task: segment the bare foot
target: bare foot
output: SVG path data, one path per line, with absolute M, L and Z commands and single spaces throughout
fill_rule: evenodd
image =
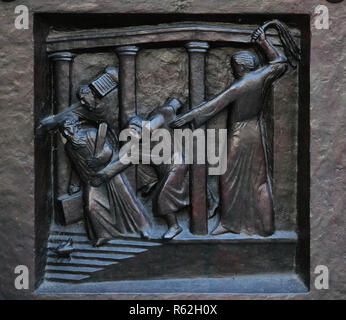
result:
M 224 227 L 220 224 L 213 230 L 214 231 L 210 234 L 214 235 L 218 235 L 230 232 L 229 230 Z
M 182 232 L 182 228 L 179 226 L 172 226 L 172 228 L 171 226 L 163 236 L 162 239 L 167 240 L 173 239 L 175 236 Z
M 92 245 L 95 247 L 99 247 L 107 243 L 110 239 L 104 238 L 100 238 Z
M 144 230 L 140 231 L 141 238 L 143 239 L 150 240 L 150 236 L 148 232 Z

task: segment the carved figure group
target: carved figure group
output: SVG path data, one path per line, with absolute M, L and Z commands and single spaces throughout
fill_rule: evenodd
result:
M 261 50 L 267 60 L 265 64 L 261 64 L 258 56 L 249 51 L 237 51 L 231 58 L 231 65 L 235 80 L 228 88 L 209 101 L 203 103 L 187 112 L 178 114 L 182 107 L 181 102 L 174 98 L 157 108 L 145 119 L 135 115 L 128 121 L 127 128 L 140 137 L 145 123 L 151 132 L 164 128 L 170 132 L 192 122 L 196 129 L 226 108 L 229 110 L 227 153 L 227 170 L 220 178 L 220 220 L 211 235 L 217 235 L 228 232 L 254 234 L 268 236 L 274 232 L 274 215 L 271 183 L 268 170 L 268 159 L 261 117 L 267 94 L 272 84 L 285 73 L 289 62 L 294 67 L 299 59 L 299 51 L 288 31 L 279 21 L 271 21 L 253 32 L 252 40 Z M 113 106 L 103 103 L 102 98 L 117 87 L 119 81 L 117 68 L 108 67 L 103 74 L 90 84 L 81 87 L 78 92 L 79 102 L 58 114 L 42 119 L 39 128 L 42 132 L 58 130 L 66 140 L 65 148 L 73 169 L 69 192 L 74 193 L 82 189 L 85 223 L 88 236 L 98 246 L 115 237 L 137 234 L 144 238 L 150 238 L 149 214 L 128 181 L 124 172 L 131 164 L 124 164 L 119 153 L 120 145 L 117 135 L 117 125 Z M 188 166 L 184 162 L 184 153 L 172 154 L 171 157 L 180 158 L 180 163 L 161 164 L 149 163 L 156 173 L 158 181 L 153 199 L 153 212 L 155 216 L 163 218 L 167 225 L 167 230 L 162 237 L 166 240 L 172 239 L 183 231 L 175 215 L 182 209 L 189 206 Z M 275 27 L 278 31 L 286 56 L 278 51 L 264 35 L 267 27 Z

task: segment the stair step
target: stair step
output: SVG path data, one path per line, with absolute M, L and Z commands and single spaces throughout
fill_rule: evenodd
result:
M 162 244 L 158 242 L 147 241 L 129 240 L 116 239 L 112 239 L 114 240 L 110 240 L 107 244 L 116 245 L 127 245 L 144 246 L 159 246 Z
M 158 246 L 162 244 L 158 242 L 148 241 L 117 239 L 113 239 L 109 241 L 105 245 L 100 247 L 106 247 L 110 245 L 118 245 L 149 246 Z M 82 243 L 91 244 L 90 240 L 85 236 L 81 236 L 77 235 L 78 236 L 60 235 L 51 235 L 48 240 L 54 243 L 55 242 L 64 242 L 71 238 L 72 238 L 74 244 L 75 243 Z
M 118 262 L 106 261 L 99 260 L 83 259 L 78 259 L 74 258 L 68 259 L 58 259 L 55 257 L 48 257 L 47 262 L 49 264 L 69 265 L 88 266 L 92 267 L 95 266 L 106 266 L 110 265 L 115 264 Z
M 128 247 L 121 247 L 111 246 L 93 247 L 92 245 L 88 244 L 81 244 L 75 243 L 77 244 L 73 244 L 73 246 L 74 250 L 79 251 L 85 251 L 106 252 L 125 252 L 138 253 L 143 252 L 148 250 L 144 248 Z M 57 248 L 60 244 L 60 243 L 49 242 L 48 244 L 48 248 L 51 249 Z
M 76 235 L 57 235 L 53 234 L 55 235 L 50 235 L 48 239 L 50 241 L 62 241 L 60 242 L 66 241 L 71 238 L 73 239 L 73 242 L 86 242 L 90 243 L 90 241 L 86 236 Z
M 51 226 L 51 232 L 58 232 L 63 233 L 67 232 L 72 233 L 81 233 L 86 234 L 85 225 L 84 223 L 78 223 L 71 225 L 64 225 L 53 223 Z
M 52 271 L 56 271 L 74 273 L 91 273 L 102 270 L 102 268 L 88 267 L 74 266 L 56 265 L 52 265 L 48 264 L 46 267 L 46 272 Z
M 79 258 L 98 259 L 107 260 L 118 261 L 116 260 L 126 259 L 134 257 L 134 255 L 117 254 L 113 253 L 107 253 L 87 252 L 74 252 L 72 255 L 73 259 L 74 257 Z
M 65 281 L 77 281 L 84 280 L 90 277 L 89 275 L 81 274 L 77 274 L 59 273 L 46 273 L 45 275 L 45 279 L 48 280 L 52 281 L 56 280 Z

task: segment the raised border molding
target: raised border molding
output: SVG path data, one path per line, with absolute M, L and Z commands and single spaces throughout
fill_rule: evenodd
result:
M 152 26 L 134 27 L 119 28 L 115 29 L 89 30 L 65 32 L 51 32 L 46 39 L 47 48 L 47 52 L 66 51 L 70 51 L 82 49 L 90 49 L 110 47 L 171 42 L 205 41 L 210 43 L 217 42 L 230 42 L 246 44 L 250 43 L 250 37 L 255 27 L 250 29 L 249 27 L 239 28 L 227 26 L 195 24 L 190 23 L 188 24 L 176 24 Z M 267 34 L 274 45 L 281 46 L 279 39 L 275 31 L 269 30 Z M 292 35 L 298 40 L 300 37 L 299 33 L 295 30 Z

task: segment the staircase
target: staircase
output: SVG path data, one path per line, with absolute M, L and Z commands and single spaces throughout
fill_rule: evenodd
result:
M 86 235 L 83 229 L 77 230 L 62 231 L 53 229 L 50 233 L 48 241 L 48 245 L 47 262 L 45 272 L 45 281 L 79 283 L 85 281 L 95 273 L 103 270 L 108 267 L 122 262 L 127 259 L 131 259 L 147 251 L 152 247 L 161 245 L 161 243 L 149 240 L 135 239 L 115 239 L 111 240 L 105 245 L 98 247 L 93 247 Z M 69 258 L 62 258 L 57 256 L 53 249 L 65 242 L 70 238 L 73 240 L 73 251 Z

